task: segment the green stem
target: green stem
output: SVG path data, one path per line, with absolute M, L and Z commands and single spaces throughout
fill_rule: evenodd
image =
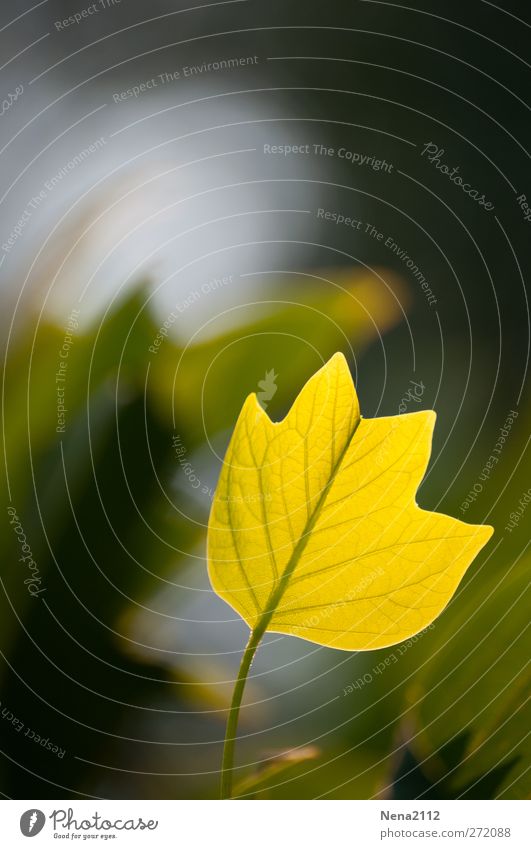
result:
M 351 435 L 333 466 L 329 479 L 322 491 L 297 543 L 279 580 L 274 584 L 264 610 L 251 633 L 243 655 L 235 686 L 227 723 L 221 773 L 221 799 L 231 798 L 232 789 L 234 753 L 238 720 L 243 693 L 250 667 L 259 644 L 281 600 L 299 560 L 307 545 L 337 471 L 341 464 L 361 420 L 359 417 L 353 427 Z
M 232 790 L 234 766 L 234 754 L 238 721 L 243 694 L 250 667 L 259 644 L 266 628 L 259 625 L 255 630 L 251 631 L 249 639 L 243 655 L 235 685 L 227 722 L 221 772 L 221 799 L 230 799 L 232 795 Z

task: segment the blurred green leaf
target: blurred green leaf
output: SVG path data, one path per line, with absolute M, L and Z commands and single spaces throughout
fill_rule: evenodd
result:
M 326 295 L 318 294 L 306 279 L 290 281 L 289 294 L 247 306 L 238 311 L 239 326 L 202 341 L 199 335 L 191 346 L 178 353 L 164 342 L 153 356 L 150 379 L 155 387 L 160 387 L 159 396 L 167 406 L 167 388 L 170 383 L 174 386 L 173 403 L 186 430 L 193 434 L 194 442 L 212 438 L 232 426 L 247 395 L 258 390 L 267 373 L 274 371 L 276 375 L 276 391 L 268 401 L 269 409 L 282 412 L 290 405 L 297 387 L 304 384 L 337 350 L 343 352 L 350 361 L 383 333 L 402 319 L 408 301 L 406 291 L 399 278 L 386 272 L 387 287 L 378 274 L 339 271 L 329 271 L 326 276 L 333 284 Z
M 268 755 L 257 767 L 254 772 L 247 776 L 235 785 L 234 792 L 234 798 L 243 797 L 252 798 L 259 794 L 265 794 L 272 783 L 277 784 L 300 773 L 300 767 L 308 762 L 317 759 L 320 753 L 314 745 L 299 748 Z
M 416 677 L 410 696 L 412 701 L 420 700 L 415 712 L 413 750 L 431 778 L 444 780 L 457 796 L 463 792 L 474 799 L 473 783 L 508 763 L 510 767 L 497 791 L 503 798 L 521 798 L 526 786 L 523 764 L 531 753 L 528 734 L 528 718 L 525 707 L 530 682 L 527 643 L 524 635 L 528 625 L 528 609 L 526 597 L 530 561 L 528 557 L 504 575 L 493 576 L 487 582 L 479 571 L 470 582 L 467 596 L 437 628 L 437 637 L 431 641 L 432 656 Z M 465 733 L 469 740 L 457 765 L 445 762 L 445 747 Z M 481 600 L 476 588 L 481 584 Z

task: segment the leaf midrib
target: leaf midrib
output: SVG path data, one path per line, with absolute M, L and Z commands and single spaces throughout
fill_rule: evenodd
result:
M 350 446 L 363 417 L 359 414 L 357 420 L 347 440 L 345 445 L 331 471 L 329 478 L 320 495 L 312 512 L 307 521 L 276 587 L 272 589 L 265 608 L 253 630 L 254 634 L 260 638 L 265 632 L 277 608 L 280 601 L 286 590 L 292 575 L 309 541 L 311 535 L 327 496 L 345 456 Z

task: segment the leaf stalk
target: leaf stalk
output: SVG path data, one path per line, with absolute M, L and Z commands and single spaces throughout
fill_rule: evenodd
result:
M 260 627 L 261 622 L 258 627 L 251 631 L 248 642 L 244 651 L 234 689 L 226 727 L 221 773 L 221 799 L 232 799 L 232 792 L 234 769 L 234 755 L 238 722 L 242 699 L 249 671 L 253 661 L 256 651 L 265 631 L 265 627 Z

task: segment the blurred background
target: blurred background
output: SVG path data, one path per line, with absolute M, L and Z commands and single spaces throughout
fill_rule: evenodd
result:
M 446 612 L 425 633 L 401 646 L 357 655 L 271 633 L 259 651 L 247 690 L 237 754 L 239 795 L 260 798 L 521 798 L 528 795 L 527 546 L 531 495 L 527 444 L 529 317 L 526 290 L 531 226 L 529 10 L 525 2 L 423 2 L 407 7 L 389 2 L 177 2 L 23 0 L 5 4 L 0 12 L 2 209 L 0 245 L 4 520 L 0 523 L 2 554 L 0 601 L 0 792 L 7 798 L 211 798 L 217 795 L 226 710 L 248 629 L 210 589 L 205 562 L 206 523 L 223 455 L 244 397 L 259 391 L 273 420 L 283 417 L 302 385 L 335 350 L 346 353 L 366 417 L 435 408 L 438 416 L 432 460 L 418 497 L 420 506 L 495 527 L 495 536 L 474 562 Z

